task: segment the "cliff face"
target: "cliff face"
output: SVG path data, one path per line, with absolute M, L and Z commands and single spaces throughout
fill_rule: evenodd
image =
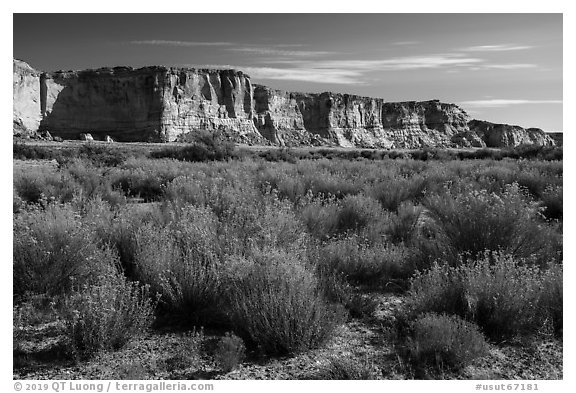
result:
M 252 119 L 252 91 L 249 79 L 239 72 L 147 67 L 135 70 L 126 66 L 76 72 L 59 72 L 42 74 L 40 81 L 41 91 L 41 130 L 49 130 L 51 134 L 67 138 L 75 138 L 82 133 L 90 133 L 99 140 L 110 134 L 117 141 L 173 141 L 183 134 L 197 129 L 234 131 L 238 140 L 250 134 L 258 138 Z
M 40 73 L 21 60 L 13 60 L 13 134 L 27 134 L 35 132 L 39 126 L 41 118 L 40 97 Z
M 185 134 L 195 130 L 219 130 L 227 134 L 230 138 L 239 142 L 265 142 L 265 140 L 257 131 L 253 120 L 254 110 L 253 88 L 249 77 L 240 72 L 232 70 L 196 70 L 171 68 L 163 71 L 162 101 L 161 132 L 164 139 L 172 141 Z
M 518 126 L 503 124 L 496 124 L 479 120 L 473 120 L 468 123 L 470 130 L 479 136 L 484 142 L 487 147 L 493 147 L 497 148 L 504 147 L 512 147 L 524 144 L 536 144 L 546 146 L 554 146 L 555 143 L 553 139 L 540 129 L 536 128 L 531 128 L 525 129 Z
M 323 93 L 317 94 L 290 93 L 256 85 L 255 92 L 257 127 L 260 132 L 274 143 L 310 144 L 308 133 L 316 136 L 315 140 L 319 142 L 323 141 L 341 146 L 384 147 L 401 147 L 446 146 L 450 145 L 452 136 L 467 130 L 468 115 L 460 108 L 452 104 L 445 104 L 438 101 L 388 103 L 381 99 L 344 94 Z
M 548 132 L 547 135 L 555 141 L 556 146 L 563 146 L 563 132 Z
M 159 73 L 152 69 L 134 71 L 128 68 L 118 68 L 81 71 L 77 72 L 58 72 L 41 74 L 41 107 L 42 121 L 39 129 L 49 131 L 52 135 L 75 140 L 81 133 L 89 133 L 97 139 L 103 139 L 107 135 L 113 136 L 115 140 L 124 141 L 155 139 L 161 128 L 160 118 L 163 110 L 161 97 L 162 91 L 162 79 Z
M 105 68 L 94 70 L 40 73 L 23 62 L 14 59 L 14 133 L 49 131 L 51 135 L 76 140 L 83 133 L 104 141 L 107 135 L 118 141 L 173 141 L 186 138 L 199 130 L 219 131 L 235 142 L 286 146 L 333 145 L 349 147 L 403 148 L 463 146 L 488 147 L 515 146 L 522 143 L 553 144 L 553 140 L 540 130 L 469 120 L 465 111 L 456 105 L 433 101 L 390 103 L 382 99 L 343 94 L 326 93 L 312 94 L 282 91 L 252 84 L 248 76 L 239 71 L 150 67 L 135 69 L 128 67 Z

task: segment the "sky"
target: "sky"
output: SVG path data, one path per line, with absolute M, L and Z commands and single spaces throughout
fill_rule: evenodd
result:
M 495 122 L 542 128 L 547 131 L 562 131 L 563 71 L 562 34 L 563 14 L 378 14 L 13 14 L 13 57 L 26 61 L 34 68 L 45 71 L 84 69 L 123 65 L 138 67 L 152 65 L 204 68 L 235 68 L 249 74 L 253 82 L 288 91 L 319 92 L 328 91 L 383 98 L 388 101 L 439 100 L 460 105 L 474 118 Z

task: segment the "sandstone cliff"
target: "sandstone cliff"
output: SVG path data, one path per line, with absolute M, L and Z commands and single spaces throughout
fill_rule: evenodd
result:
M 135 69 L 127 67 L 117 67 L 75 72 L 58 72 L 42 74 L 40 82 L 41 87 L 42 117 L 40 129 L 65 138 L 75 138 L 81 133 L 91 133 L 96 139 L 104 139 L 107 134 L 119 141 L 174 141 L 181 135 L 198 129 L 232 131 L 237 140 L 263 139 L 257 132 L 252 119 L 252 91 L 250 80 L 240 72 L 229 70 L 222 71 L 150 67 Z
M 563 146 L 563 132 L 548 132 L 547 135 L 553 139 L 557 147 L 558 146 Z
M 27 134 L 35 132 L 39 127 L 41 118 L 40 97 L 40 72 L 35 70 L 26 63 L 15 59 L 13 62 L 13 132 L 16 134 Z
M 256 85 L 255 90 L 256 125 L 261 134 L 276 144 L 304 144 L 328 142 L 341 146 L 351 147 L 355 146 L 388 148 L 399 147 L 446 146 L 453 144 L 452 137 L 467 130 L 468 115 L 458 106 L 437 101 L 389 103 L 381 99 L 353 95 L 328 93 L 310 94 L 287 92 Z
M 554 146 L 555 143 L 553 139 L 540 129 L 536 128 L 531 128 L 525 129 L 521 127 L 507 124 L 496 124 L 485 121 L 477 120 L 473 120 L 468 123 L 470 130 L 481 138 L 487 147 L 493 147 L 497 148 L 506 147 L 513 147 L 524 144 L 536 144 L 546 146 Z
M 105 140 L 108 135 L 118 141 L 173 141 L 186 138 L 199 130 L 219 131 L 235 142 L 286 146 L 309 145 L 332 145 L 350 147 L 405 148 L 462 146 L 489 147 L 515 146 L 522 143 L 553 144 L 553 140 L 540 130 L 470 120 L 463 108 L 435 100 L 420 102 L 386 102 L 382 99 L 335 93 L 312 94 L 281 91 L 253 84 L 246 74 L 233 70 L 190 69 L 154 66 L 135 69 L 128 67 L 103 68 L 94 70 L 39 73 L 23 62 L 14 59 L 14 132 L 48 132 L 54 136 L 77 140 L 81 134 L 90 134 L 96 139 Z

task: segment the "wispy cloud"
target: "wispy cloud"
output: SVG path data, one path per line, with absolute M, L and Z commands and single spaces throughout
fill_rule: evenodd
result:
M 182 67 L 187 67 L 200 69 L 204 68 L 217 69 L 235 69 L 244 72 L 254 79 L 290 80 L 320 83 L 343 84 L 365 84 L 361 79 L 361 72 L 350 70 L 328 69 L 300 68 L 287 68 L 265 67 L 243 66 L 224 64 L 175 64 L 175 66 Z
M 495 45 L 488 45 L 472 46 L 464 48 L 460 48 L 459 50 L 469 52 L 490 52 L 509 51 L 524 50 L 533 48 L 533 46 L 524 45 L 506 44 L 499 44 Z
M 248 46 L 244 47 L 236 47 L 228 48 L 229 51 L 246 53 L 260 55 L 290 56 L 303 57 L 307 57 L 322 56 L 334 54 L 337 52 L 321 51 L 314 51 L 294 50 L 290 50 L 280 49 L 269 47 L 255 47 Z M 289 47 L 288 45 L 283 47 Z
M 248 53 L 266 54 L 272 57 L 257 59 L 261 66 L 254 66 L 254 62 L 248 66 L 216 66 L 216 68 L 234 68 L 244 71 L 255 79 L 293 80 L 315 83 L 348 84 L 365 84 L 368 79 L 368 74 L 379 72 L 398 72 L 414 70 L 433 70 L 438 69 L 448 72 L 461 72 L 486 69 L 507 69 L 532 68 L 536 66 L 531 64 L 489 64 L 484 58 L 470 56 L 460 53 L 452 53 L 416 56 L 409 56 L 367 60 L 357 59 L 329 59 L 321 60 L 316 57 L 331 53 L 329 52 L 301 51 L 287 51 L 271 48 L 243 46 L 239 48 L 226 48 L 226 50 L 233 50 Z M 504 102 L 477 101 L 470 105 L 482 105 L 503 106 Z
M 483 65 L 484 68 L 493 69 L 501 69 L 506 70 L 517 69 L 536 68 L 537 66 L 536 64 L 516 63 L 513 63 L 509 64 L 489 64 Z
M 235 44 L 228 42 L 208 42 L 186 41 L 164 40 L 139 40 L 135 41 L 129 41 L 128 44 L 141 45 L 148 45 L 169 46 L 184 47 L 207 46 L 230 46 Z
M 393 42 L 390 44 L 394 45 L 399 46 L 416 45 L 420 43 L 420 41 L 400 41 L 396 42 Z
M 303 47 L 308 45 L 302 44 L 274 44 L 274 46 L 279 47 Z
M 511 99 L 490 99 L 486 100 L 480 100 L 464 101 L 460 102 L 461 105 L 481 108 L 482 107 L 488 108 L 501 107 L 505 107 L 513 105 L 540 104 L 562 104 L 563 100 L 533 100 Z
M 483 61 L 483 59 L 466 57 L 454 54 L 448 54 L 446 55 L 414 56 L 406 57 L 399 57 L 376 60 L 323 60 L 319 61 L 301 60 L 278 60 L 274 63 L 281 64 L 289 64 L 301 68 L 330 69 L 359 70 L 366 71 L 371 71 L 388 70 L 393 71 L 423 69 L 446 67 L 457 67 L 474 65 Z
M 378 71 L 396 71 L 426 69 L 431 69 L 443 67 L 463 67 L 482 62 L 481 59 L 471 58 L 455 55 L 435 55 L 431 56 L 402 57 L 377 60 L 319 60 L 297 59 L 283 59 L 267 60 L 266 64 L 273 64 L 278 65 L 273 67 L 268 66 L 256 67 L 233 67 L 246 71 L 251 77 L 259 79 L 294 80 L 316 83 L 349 84 L 365 84 L 366 73 Z
M 280 48 L 296 48 L 306 46 L 303 44 L 278 44 L 273 46 L 261 46 L 254 44 L 243 44 L 227 42 L 193 41 L 167 40 L 134 40 L 127 43 L 137 45 L 171 46 L 176 47 L 227 47 L 223 50 L 234 52 L 238 52 L 259 55 L 287 56 L 298 57 L 305 57 L 322 56 L 331 54 L 335 54 L 338 52 L 298 50 Z
M 481 64 L 472 66 L 467 69 L 471 71 L 496 70 L 513 70 L 524 69 L 535 68 L 539 67 L 535 64 L 517 63 L 512 63 L 508 64 Z
M 343 69 L 328 69 L 306 68 L 285 68 L 263 67 L 238 67 L 254 78 L 263 79 L 303 81 L 317 83 L 346 84 L 363 84 L 361 78 L 362 74 L 356 71 Z

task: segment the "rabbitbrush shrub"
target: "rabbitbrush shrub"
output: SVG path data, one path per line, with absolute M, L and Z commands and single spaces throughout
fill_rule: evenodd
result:
M 502 194 L 490 193 L 484 190 L 465 190 L 455 195 L 448 193 L 429 197 L 425 203 L 435 224 L 430 227 L 436 235 L 436 241 L 447 247 L 451 255 L 438 255 L 438 257 L 448 257 L 455 261 L 458 254 L 467 253 L 473 257 L 480 255 L 486 250 L 495 251 L 503 251 L 516 257 L 525 258 L 535 256 L 540 264 L 552 259 L 558 259 L 559 249 L 554 231 L 536 220 L 538 209 L 535 203 L 527 202 L 517 184 L 508 185 Z
M 488 346 L 482 334 L 474 324 L 465 321 L 458 317 L 454 316 L 431 314 L 424 314 L 412 323 L 412 337 L 408 339 L 407 349 L 409 358 L 415 367 L 431 367 L 438 370 L 463 368 L 475 359 L 484 356 L 488 353 Z
M 355 231 L 364 228 L 371 221 L 380 214 L 381 210 L 377 201 L 370 197 L 359 195 L 347 195 L 342 199 L 337 218 L 337 232 L 342 233 L 349 231 Z
M 29 203 L 38 204 L 36 203 L 58 202 L 62 203 L 69 202 L 80 192 L 80 186 L 68 172 L 56 171 L 50 168 L 42 167 L 33 167 L 14 171 L 14 177 L 13 186 L 16 193 L 24 202 Z
M 428 312 L 454 314 L 476 323 L 490 339 L 500 340 L 520 335 L 532 335 L 551 325 L 556 332 L 560 332 L 562 324 L 562 270 L 559 264 L 544 270 L 526 260 L 518 259 L 508 255 L 493 253 L 487 253 L 478 260 L 464 262 L 456 267 L 435 264 L 430 270 L 424 273 L 417 272 L 412 281 L 412 285 L 407 302 L 415 315 Z
M 367 188 L 367 194 L 379 201 L 383 208 L 392 211 L 396 211 L 403 201 L 413 201 L 419 197 L 420 197 L 426 186 L 425 178 L 421 176 L 404 177 L 396 176 L 391 178 L 386 182 L 379 182 Z
M 94 285 L 87 285 L 71 294 L 66 306 L 66 331 L 74 354 L 77 358 L 86 359 L 103 350 L 116 350 L 121 348 L 127 343 L 138 335 L 143 333 L 152 323 L 155 304 L 151 298 L 147 287 L 141 287 L 138 282 L 127 281 L 123 276 L 118 274 L 101 277 L 98 283 Z
M 70 206 L 49 205 L 44 211 L 38 209 L 19 213 L 14 219 L 13 224 L 14 231 L 13 246 L 13 266 L 14 294 L 20 296 L 26 293 L 55 295 L 64 293 L 70 290 L 73 284 L 80 285 L 93 281 L 97 276 L 113 270 L 116 264 L 116 257 L 109 249 L 98 244 L 94 232 Z
M 161 310 L 182 321 L 205 325 L 211 322 L 221 312 L 222 294 L 219 272 L 219 254 L 216 230 L 217 219 L 209 209 L 188 206 L 178 212 L 179 216 L 165 226 L 146 224 L 137 230 L 135 237 L 136 247 L 134 254 L 134 275 L 140 282 L 150 285 L 152 292 L 161 294 L 160 305 Z
M 329 243 L 319 251 L 317 264 L 320 269 L 332 271 L 342 275 L 349 282 L 355 284 L 372 284 L 383 283 L 390 279 L 405 278 L 410 275 L 404 263 L 407 250 L 401 246 L 382 244 L 371 245 L 363 241 L 356 236 L 351 237 Z
M 229 261 L 230 284 L 227 292 L 231 317 L 235 331 L 263 353 L 270 355 L 282 355 L 300 352 L 317 347 L 330 338 L 336 326 L 343 321 L 343 315 L 333 306 L 327 303 L 320 290 L 318 281 L 312 272 L 303 266 L 302 262 L 290 254 L 272 250 L 248 260 Z

